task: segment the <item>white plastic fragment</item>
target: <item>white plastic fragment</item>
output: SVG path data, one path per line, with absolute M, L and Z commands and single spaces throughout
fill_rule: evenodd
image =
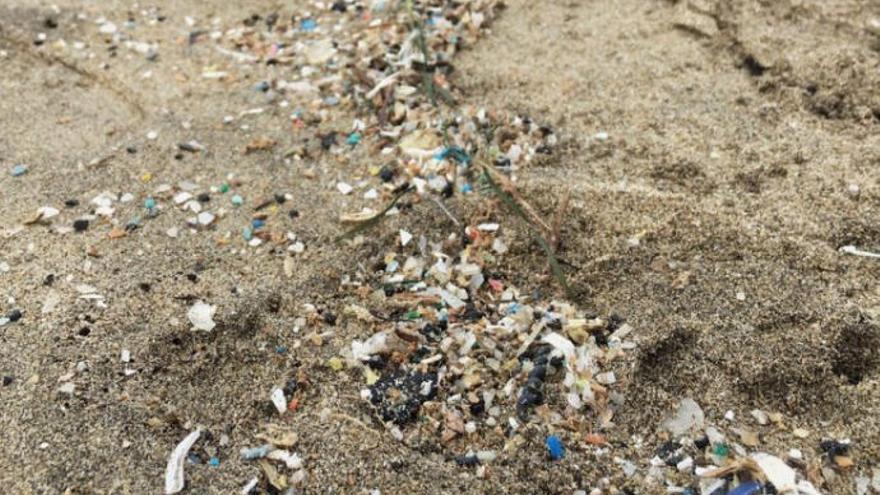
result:
M 256 487 L 259 481 L 258 477 L 254 477 L 248 482 L 243 486 L 240 492 L 241 495 L 249 495 Z
M 393 84 L 401 73 L 402 72 L 395 72 L 385 78 L 381 81 L 372 89 L 366 94 L 366 99 L 373 99 L 381 90 L 390 85 Z
M 856 495 L 867 495 L 869 490 L 870 480 L 867 476 L 860 476 L 855 478 L 856 491 Z
M 412 239 L 412 234 L 405 230 L 401 229 L 399 232 L 401 246 L 406 246 Z
M 574 344 L 567 338 L 555 332 L 550 332 L 542 338 L 542 342 L 549 344 L 562 354 L 567 359 L 573 359 L 575 352 Z
M 496 451 L 492 450 L 485 450 L 476 452 L 476 457 L 482 462 L 490 462 L 494 460 L 497 456 Z
M 769 424 L 769 416 L 764 411 L 757 409 L 753 409 L 750 413 L 754 419 L 758 422 L 758 424 L 763 426 Z
M 353 190 L 352 186 L 344 182 L 338 182 L 336 186 L 337 189 L 341 194 L 346 195 L 350 194 Z
M 702 429 L 704 422 L 704 414 L 701 408 L 693 399 L 685 398 L 680 402 L 675 414 L 665 420 L 663 426 L 676 437 L 683 435 L 693 429 Z
M 183 191 L 176 194 L 173 198 L 174 203 L 179 205 L 187 202 L 193 197 L 191 193 Z
M 596 381 L 604 385 L 610 385 L 616 383 L 616 377 L 613 371 L 608 372 L 600 373 L 596 375 Z
M 676 467 L 679 472 L 689 472 L 693 468 L 694 464 L 693 457 L 688 456 L 676 464 Z
M 38 209 L 37 212 L 38 215 L 41 220 L 46 220 L 57 216 L 60 212 L 59 210 L 53 207 L 49 206 L 43 206 Z
M 281 449 L 270 451 L 266 458 L 284 463 L 286 467 L 292 470 L 296 470 L 302 468 L 303 463 L 301 457 L 297 454 Z
M 699 488 L 701 494 L 710 494 L 718 492 L 722 490 L 726 484 L 726 480 L 722 479 L 704 478 L 699 480 Z
M 43 301 L 43 305 L 41 309 L 41 312 L 43 315 L 48 314 L 54 311 L 60 301 L 60 297 L 57 291 L 53 290 L 50 290 Z
M 501 239 L 497 238 L 493 240 L 492 248 L 495 253 L 503 255 L 509 250 L 507 246 Z
M 271 395 L 271 400 L 276 409 L 278 413 L 283 415 L 287 408 L 287 403 L 286 398 L 282 389 L 277 387 L 272 390 Z
M 199 429 L 192 432 L 179 443 L 172 452 L 169 458 L 165 474 L 165 495 L 176 494 L 182 490 L 185 482 L 184 477 L 184 462 L 190 449 L 200 436 L 201 432 Z
M 880 258 L 880 253 L 876 253 L 862 250 L 852 245 L 847 245 L 839 248 L 839 251 L 842 253 L 847 254 L 864 257 L 875 258 Z
M 387 348 L 387 334 L 384 332 L 380 332 L 370 337 L 367 341 L 361 342 L 356 340 L 352 342 L 352 356 L 356 359 L 362 361 L 368 361 L 372 355 L 384 352 Z
M 214 222 L 215 218 L 215 215 L 209 212 L 200 212 L 197 217 L 199 224 L 204 225 L 202 226 L 207 226 Z
M 188 311 L 187 316 L 196 330 L 210 331 L 216 326 L 213 317 L 216 311 L 216 306 L 210 305 L 202 301 L 197 301 Z
M 99 30 L 100 34 L 110 34 L 110 35 L 114 34 L 118 31 L 118 27 L 114 23 L 107 21 L 100 25 Z
M 68 395 L 73 395 L 75 391 L 76 385 L 72 382 L 67 382 L 58 387 L 58 392 Z
M 774 486 L 779 493 L 784 493 L 792 491 L 797 491 L 796 474 L 794 470 L 778 457 L 765 453 L 755 453 L 751 457 L 757 464 L 767 478 Z
M 307 62 L 312 65 L 322 65 L 324 64 L 334 57 L 337 51 L 333 45 L 331 39 L 322 39 L 307 46 L 304 51 Z
M 800 495 L 823 495 L 812 483 L 806 480 L 801 480 L 798 484 L 797 489 L 797 493 Z M 880 492 L 880 490 L 876 491 Z

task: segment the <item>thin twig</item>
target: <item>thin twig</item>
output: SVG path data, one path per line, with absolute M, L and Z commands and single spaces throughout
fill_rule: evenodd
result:
M 560 245 L 561 237 L 560 231 L 568 209 L 571 193 L 570 189 L 567 189 L 563 195 L 552 223 L 551 242 L 554 249 L 558 250 Z
M 350 238 L 361 232 L 377 225 L 383 220 L 385 216 L 396 204 L 402 197 L 411 191 L 411 187 L 407 186 L 397 193 L 394 198 L 390 201 L 382 211 L 370 218 L 358 224 L 350 230 L 339 236 L 335 240 L 336 243 L 348 238 Z
M 446 215 L 457 227 L 461 227 L 461 223 L 443 204 L 443 203 L 433 196 L 429 196 L 429 198 L 442 212 L 446 214 Z
M 416 16 L 414 5 L 412 0 L 407 0 L 406 4 L 409 15 L 414 28 L 417 32 L 416 41 L 417 45 L 423 56 L 423 60 L 421 73 L 423 88 L 427 94 L 433 106 L 437 106 L 436 96 L 433 78 L 428 69 L 429 60 L 429 56 L 426 39 L 420 16 Z
M 540 246 L 545 253 L 553 275 L 562 286 L 568 298 L 573 300 L 573 294 L 567 282 L 565 275 L 552 247 L 540 233 L 536 223 L 531 222 L 528 216 L 519 202 L 509 191 L 505 191 L 493 178 L 490 171 L 492 169 L 484 164 L 480 164 L 486 180 L 495 193 L 510 209 L 524 220 L 526 224 L 533 228 L 533 235 Z
M 507 177 L 490 167 L 482 163 L 482 168 L 486 173 L 501 189 L 512 197 L 519 205 L 527 216 L 529 221 L 540 228 L 546 237 L 552 237 L 553 229 L 545 222 L 540 214 L 524 199 L 515 186 Z

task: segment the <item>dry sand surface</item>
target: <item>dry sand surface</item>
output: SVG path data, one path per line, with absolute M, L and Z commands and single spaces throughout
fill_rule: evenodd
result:
M 355 184 L 387 159 L 366 143 L 342 154 L 321 153 L 321 134 L 337 129 L 343 142 L 359 109 L 346 105 L 298 130 L 290 124 L 296 101 L 286 108 L 253 86 L 297 72 L 285 64 L 234 64 L 208 33 L 240 26 L 248 17 L 323 10 L 304 2 L 192 0 L 150 2 L 5 0 L 0 7 L 0 258 L 3 313 L 20 308 L 23 318 L 0 327 L 0 372 L 11 379 L 0 388 L 0 481 L 4 493 L 161 493 L 168 454 L 193 428 L 203 428 L 198 464 L 186 464 L 187 493 L 236 493 L 251 477 L 261 476 L 259 491 L 271 493 L 258 464 L 239 460 L 239 449 L 256 445 L 264 424 L 277 418 L 268 393 L 295 375 L 307 384 L 283 424 L 296 432 L 306 477 L 295 493 L 574 493 L 664 493 L 664 476 L 685 487 L 699 487 L 696 476 L 675 472 L 649 477 L 650 459 L 669 436 L 661 424 L 682 398 L 692 397 L 735 444 L 737 427 L 760 434 L 758 450 L 782 457 L 799 448 L 822 493 L 857 493 L 857 480 L 880 470 L 880 260 L 841 253 L 842 245 L 880 253 L 880 3 L 873 1 L 619 0 L 509 1 L 479 40 L 452 60 L 451 88 L 460 106 L 519 113 L 552 127 L 560 141 L 551 153 L 517 170 L 518 188 L 537 210 L 549 216 L 570 193 L 559 249 L 578 306 L 591 315 L 618 315 L 634 329 L 639 346 L 613 365 L 621 397 L 605 449 L 582 441 L 593 420 L 565 433 L 567 454 L 559 463 L 547 459 L 541 420 L 521 430 L 522 442 L 480 471 L 453 462 L 454 455 L 489 447 L 501 452 L 511 431 L 460 438 L 451 446 L 432 436 L 396 441 L 362 401 L 363 374 L 354 368 L 336 372 L 325 363 L 372 333 L 343 311 L 362 299 L 344 283 L 382 260 L 401 227 L 422 234 L 449 222 L 427 202 L 416 202 L 358 245 L 336 244 L 340 213 L 362 207 L 356 197 L 339 194 L 337 180 Z M 538 244 L 514 225 L 496 275 L 526 292 L 560 295 Z M 225 214 L 212 230 L 190 229 L 174 204 L 147 220 L 143 202 L 160 184 L 199 183 L 196 193 L 232 181 L 232 192 L 212 192 L 204 209 Z M 251 248 L 240 237 L 259 199 L 287 193 L 291 199 L 268 207 L 270 225 L 297 233 L 306 251 L 295 256 L 273 243 Z M 91 199 L 105 191 L 133 194 L 131 203 L 114 203 L 117 230 L 137 216 L 143 226 L 118 239 L 107 238 L 114 226 L 98 217 L 83 233 L 61 231 L 97 208 Z M 102 16 L 139 41 L 159 43 L 156 60 L 99 31 Z M 198 299 L 218 307 L 211 333 L 191 332 L 186 310 Z M 851 439 L 853 467 L 838 470 L 819 448 L 825 439 Z M 336 325 L 319 321 L 294 334 L 304 303 L 340 317 Z M 480 203 L 454 196 L 449 207 L 462 218 L 485 216 Z M 61 210 L 52 221 L 19 227 L 46 204 Z M 755 409 L 782 414 L 782 422 L 759 426 L 749 413 Z M 278 141 L 274 149 L 243 153 L 258 136 Z M 82 284 L 92 286 L 103 302 L 81 298 Z M 179 151 L 177 144 L 196 139 L 204 151 Z M 232 72 L 222 82 L 202 77 L 209 70 Z M 289 149 L 312 150 L 299 160 L 284 156 Z M 249 208 L 232 207 L 230 195 L 241 194 Z M 20 162 L 29 172 L 14 178 L 8 171 Z M 196 44 L 186 40 L 197 28 L 206 32 Z M 638 466 L 628 476 L 624 459 Z M 263 114 L 239 115 L 259 106 Z

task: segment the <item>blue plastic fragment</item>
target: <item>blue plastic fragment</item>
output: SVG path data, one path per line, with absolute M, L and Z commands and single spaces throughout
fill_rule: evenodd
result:
M 310 32 L 315 30 L 317 26 L 317 22 L 313 19 L 303 19 L 300 24 L 300 29 L 304 31 Z
M 253 233 L 251 229 L 246 227 L 245 227 L 242 232 L 243 237 L 246 241 L 250 241 L 253 237 Z
M 262 446 L 250 448 L 246 448 L 241 450 L 241 455 L 242 459 L 247 460 L 252 460 L 259 459 L 264 457 L 268 454 L 272 447 L 268 445 L 262 445 Z
M 262 228 L 265 224 L 264 220 L 258 219 L 253 219 L 251 223 L 254 230 L 256 230 Z
M 11 170 L 11 174 L 13 177 L 17 177 L 23 175 L 28 171 L 28 167 L 27 166 L 22 164 L 19 164 L 14 166 Z
M 450 158 L 454 160 L 458 163 L 468 165 L 471 161 L 470 157 L 461 147 L 455 146 L 444 148 L 444 149 L 436 154 L 434 158 L 438 160 L 443 160 Z
M 357 132 L 353 132 L 348 136 L 347 141 L 346 141 L 348 145 L 353 146 L 354 146 L 360 143 L 361 139 L 361 135 Z
M 147 197 L 144 203 L 144 206 L 149 210 L 151 210 L 156 207 L 156 201 L 151 197 Z
M 239 195 L 234 195 L 231 199 L 231 201 L 234 205 L 239 206 L 243 204 L 243 198 Z
M 733 490 L 729 491 L 727 495 L 755 495 L 761 493 L 763 487 L 759 482 L 755 481 L 748 481 L 737 486 Z
M 565 454 L 564 446 L 560 438 L 554 435 L 552 435 L 547 437 L 545 444 L 549 454 L 552 460 L 559 460 L 563 458 Z
M 276 349 L 276 353 L 280 354 L 284 354 L 287 352 L 287 348 L 284 346 L 278 345 L 280 346 L 276 346 L 275 351 Z
M 465 183 L 461 185 L 460 190 L 463 193 L 469 193 L 473 191 L 473 186 L 469 183 Z
M 216 467 L 220 465 L 220 462 L 218 458 L 217 457 L 213 457 L 209 460 L 208 464 L 213 467 Z

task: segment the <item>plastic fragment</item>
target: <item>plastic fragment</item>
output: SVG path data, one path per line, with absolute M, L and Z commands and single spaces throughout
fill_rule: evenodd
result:
M 796 472 L 778 457 L 764 453 L 755 453 L 750 457 L 755 461 L 766 477 L 769 482 L 773 484 L 778 493 L 783 493 L 797 489 L 796 478 Z
M 300 24 L 300 29 L 304 31 L 309 32 L 314 31 L 317 27 L 317 22 L 313 19 L 303 19 Z
M 248 495 L 253 492 L 260 480 L 256 477 L 254 477 L 243 486 L 240 492 L 241 495 Z
M 545 444 L 551 459 L 555 461 L 563 458 L 565 454 L 563 443 L 559 437 L 555 435 L 551 435 L 546 438 Z
M 871 252 L 859 249 L 855 246 L 851 245 L 846 245 L 839 248 L 839 250 L 841 253 L 853 255 L 862 257 L 875 258 L 880 258 L 880 253 Z
M 276 409 L 278 413 L 283 415 L 287 408 L 287 401 L 284 393 L 282 389 L 277 387 L 272 390 L 271 395 L 271 400 Z
M 240 452 L 241 458 L 244 460 L 253 460 L 260 459 L 267 456 L 273 449 L 272 445 L 266 444 L 258 447 L 248 448 L 242 448 Z
M 213 319 L 216 309 L 216 307 L 198 300 L 189 310 L 187 314 L 191 323 L 195 329 L 205 331 L 211 331 L 216 325 Z
M 198 439 L 201 433 L 200 429 L 192 432 L 179 443 L 172 452 L 169 458 L 165 474 L 165 494 L 170 495 L 180 492 L 183 488 L 185 483 L 184 474 L 184 462 L 190 449 Z
M 675 414 L 669 417 L 664 423 L 664 427 L 674 436 L 680 436 L 694 429 L 702 429 L 704 422 L 704 414 L 701 408 L 693 399 L 685 398 L 680 402 Z
M 435 159 L 439 160 L 443 160 L 450 158 L 457 162 L 457 163 L 466 165 L 470 164 L 471 160 L 470 156 L 461 148 L 457 146 L 444 148 L 444 149 L 435 155 Z
M 286 450 L 274 450 L 267 455 L 267 458 L 284 463 L 288 469 L 296 470 L 301 468 L 303 464 L 302 459 L 298 454 L 290 452 Z
M 760 493 L 763 487 L 759 482 L 755 481 L 748 481 L 739 485 L 727 493 L 727 495 L 756 495 Z

